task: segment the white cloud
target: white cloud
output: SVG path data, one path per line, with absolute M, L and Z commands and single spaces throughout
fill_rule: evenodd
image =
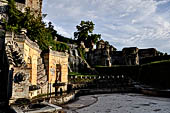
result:
M 67 29 L 62 28 L 64 27 L 58 26 L 54 23 L 51 24 L 53 25 L 55 30 L 57 30 L 57 33 L 63 36 L 71 38 L 72 36 L 72 34 L 71 34 L 66 31 Z M 47 24 L 51 21 L 47 19 L 46 19 L 42 20 Z
M 69 33 L 64 30 L 66 29 L 64 29 L 60 26 L 55 26 L 55 28 L 58 32 L 58 34 L 62 34 L 60 35 L 71 38 L 71 34 L 69 34 Z
M 101 33 L 103 38 L 113 44 L 114 44 L 120 48 L 127 46 L 151 47 L 155 47 L 161 50 L 170 52 L 167 48 L 170 48 L 170 44 L 166 43 L 170 41 L 170 20 L 169 22 L 170 15 L 169 11 L 170 7 L 170 0 L 80 0 L 58 0 L 60 1 L 52 0 L 47 1 L 49 2 L 44 1 L 43 13 L 47 13 L 48 15 L 45 19 L 50 20 L 55 24 L 57 31 L 63 35 L 70 37 L 74 35 L 72 33 L 76 31 L 75 26 L 79 24 L 81 20 L 92 20 L 95 24 L 95 33 Z

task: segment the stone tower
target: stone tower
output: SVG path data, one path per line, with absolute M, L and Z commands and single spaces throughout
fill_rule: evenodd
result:
M 44 0 L 14 0 L 16 1 L 16 5 L 19 10 L 23 12 L 24 12 L 26 7 L 28 7 L 32 10 L 30 11 L 33 11 L 36 15 L 41 14 L 42 8 L 42 1 Z

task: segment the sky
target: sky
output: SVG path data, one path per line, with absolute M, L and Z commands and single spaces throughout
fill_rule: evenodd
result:
M 170 53 L 170 0 L 43 0 L 43 6 L 42 13 L 48 15 L 44 19 L 45 23 L 51 21 L 55 27 L 58 33 L 66 37 L 74 38 L 74 32 L 76 32 L 76 26 L 80 24 L 81 20 L 88 21 L 92 21 L 95 25 L 95 29 L 93 33 L 97 34 L 101 34 L 103 40 L 108 41 L 111 45 L 115 46 L 118 50 L 122 50 L 122 48 L 127 47 L 150 48 L 155 48 L 160 51 Z

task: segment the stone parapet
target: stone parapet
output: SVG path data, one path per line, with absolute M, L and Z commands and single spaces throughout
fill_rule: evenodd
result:
M 68 53 L 61 52 L 55 51 L 54 51 L 50 49 L 49 52 L 49 54 L 53 55 L 57 57 L 57 56 L 64 57 L 68 57 Z

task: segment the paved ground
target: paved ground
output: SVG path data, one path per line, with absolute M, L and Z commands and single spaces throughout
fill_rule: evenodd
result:
M 78 98 L 77 99 L 75 102 L 71 103 L 65 105 L 64 108 L 65 108 L 64 111 L 68 113 L 76 113 L 76 110 L 79 109 L 89 106 L 97 102 L 97 97 L 94 95 L 95 96 L 91 95 L 89 96 L 82 96 Z
M 96 95 L 82 96 L 78 98 L 80 99 L 76 101 L 65 106 L 67 109 L 64 110 L 68 113 L 170 113 L 170 98 L 151 97 L 142 95 L 143 94 L 103 94 L 101 95 Z

